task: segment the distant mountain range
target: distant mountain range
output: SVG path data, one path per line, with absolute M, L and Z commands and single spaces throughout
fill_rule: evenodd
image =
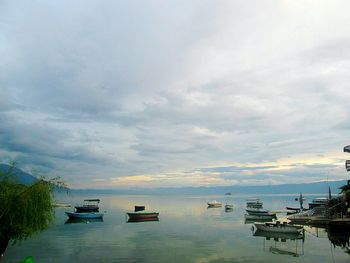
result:
M 9 165 L 5 164 L 0 164 L 0 172 L 4 173 L 8 173 L 12 168 L 12 174 L 16 179 L 19 183 L 31 185 L 29 184 L 32 184 L 39 179 L 30 174 L 25 172 L 18 168 L 13 168 Z M 1 181 L 1 176 L 0 179 Z
M 167 188 L 139 188 L 135 187 L 127 189 L 69 189 L 73 192 L 91 194 L 95 193 L 114 194 L 225 194 L 225 193 L 253 195 L 260 194 L 298 194 L 301 192 L 304 194 L 328 194 L 328 189 L 330 186 L 332 194 L 337 194 L 340 192 L 339 187 L 347 183 L 346 179 L 339 181 L 327 181 L 310 183 L 294 184 L 269 185 L 255 186 L 241 186 L 237 185 L 231 186 L 195 187 Z M 13 168 L 12 173 L 19 182 L 25 184 L 31 184 L 38 180 L 37 178 L 30 174 L 25 172 L 18 168 Z M 4 164 L 0 164 L 0 172 L 8 172 L 11 168 L 11 166 Z
M 161 194 L 159 195 L 168 194 L 206 194 L 210 195 L 230 193 L 235 194 L 244 194 L 248 195 L 265 194 L 294 194 L 298 195 L 301 191 L 304 194 L 323 194 L 327 195 L 330 187 L 332 194 L 337 194 L 340 192 L 339 187 L 347 183 L 346 179 L 341 181 L 317 182 L 312 183 L 294 184 L 269 185 L 255 186 L 233 186 L 199 187 L 166 188 L 159 188 L 149 189 L 141 188 L 119 189 L 72 189 L 73 192 L 78 192 L 88 194 L 100 193 L 109 194 Z

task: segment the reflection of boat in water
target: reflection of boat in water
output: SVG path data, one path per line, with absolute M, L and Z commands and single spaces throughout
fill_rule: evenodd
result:
M 350 227 L 340 227 L 342 228 L 336 227 L 329 227 L 331 228 L 327 229 L 327 234 L 328 238 L 333 245 L 334 247 L 338 246 L 345 250 L 345 254 L 346 253 L 350 254 Z
M 295 252 L 285 250 L 274 247 L 271 246 L 269 250 L 270 252 L 274 254 L 285 255 L 290 255 L 294 257 L 300 257 L 298 256 L 300 255 Z
M 159 221 L 159 218 L 158 217 L 154 217 L 152 218 L 129 218 L 127 221 L 127 223 L 131 223 L 146 222 Z
M 289 233 L 298 233 L 302 231 L 304 227 L 300 226 L 287 224 L 287 222 L 284 222 L 282 223 L 278 221 L 275 222 L 268 222 L 262 223 L 258 222 L 254 223 L 255 227 L 260 230 L 270 232 Z
M 98 222 L 103 222 L 103 218 L 98 218 L 82 219 L 73 219 L 69 218 L 65 223 L 66 224 L 81 223 L 85 223 Z
M 288 233 L 274 232 L 265 231 L 257 229 L 254 233 L 253 236 L 261 237 L 265 237 L 267 241 L 268 240 L 272 239 L 276 241 L 281 240 L 281 242 L 285 242 L 287 240 L 293 240 L 300 239 L 304 239 L 304 235 L 303 232 Z
M 92 212 L 86 213 L 79 213 L 65 212 L 70 219 L 94 219 L 103 218 L 104 213 L 96 213 Z
M 274 232 L 262 231 L 258 229 L 254 232 L 253 237 L 264 237 L 263 242 L 263 246 L 264 250 L 273 253 L 271 254 L 285 255 L 289 255 L 295 257 L 297 257 L 304 254 L 304 244 L 305 236 L 304 231 L 297 233 L 284 233 Z M 301 247 L 302 251 L 300 252 L 297 250 Z M 293 247 L 295 241 L 295 250 Z M 301 245 L 298 244 L 301 243 Z
M 207 201 L 208 208 L 211 208 L 222 207 L 222 203 L 215 200 L 212 201 L 208 202 Z

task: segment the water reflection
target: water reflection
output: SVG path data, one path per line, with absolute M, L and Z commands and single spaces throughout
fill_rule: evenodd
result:
M 327 230 L 327 232 L 328 238 L 333 245 L 334 248 L 337 247 L 344 249 L 345 253 L 349 254 L 350 256 L 350 229 L 349 227 L 345 228 L 332 228 L 332 227 Z
M 131 218 L 127 220 L 127 223 L 135 223 L 146 222 L 159 221 L 159 218 L 157 217 L 155 218 L 142 218 L 144 219 L 138 218 Z
M 103 222 L 103 218 L 92 218 L 90 219 L 69 219 L 64 223 L 67 224 L 83 223 L 85 223 L 86 224 L 96 222 Z
M 263 237 L 263 250 L 270 252 L 273 254 L 286 255 L 295 257 L 299 257 L 300 255 L 304 255 L 304 250 L 305 232 L 299 233 L 286 233 L 270 232 L 266 231 L 256 230 L 253 234 L 254 237 Z

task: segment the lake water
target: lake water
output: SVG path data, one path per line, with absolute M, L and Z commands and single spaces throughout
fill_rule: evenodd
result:
M 73 210 L 73 208 L 57 208 L 55 225 L 38 235 L 14 246 L 10 246 L 5 253 L 5 263 L 18 262 L 31 254 L 37 263 L 48 262 L 193 262 L 270 262 L 350 262 L 350 256 L 340 244 L 348 242 L 348 236 L 345 232 L 331 234 L 322 229 L 306 228 L 304 239 L 291 240 L 287 239 L 283 240 L 253 235 L 252 225 L 244 222 L 245 196 L 182 196 L 178 195 L 160 196 L 96 195 L 75 195 L 71 194 L 59 196 L 60 201 L 67 201 L 73 205 L 87 198 L 101 198 L 100 211 L 106 211 L 102 222 L 78 223 L 66 224 L 67 218 L 64 212 Z M 152 222 L 126 223 L 126 212 L 133 210 L 134 205 L 145 205 L 147 210 L 152 210 L 160 212 L 159 221 Z M 297 206 L 293 196 L 260 196 L 265 209 L 282 210 L 287 206 Z M 207 208 L 206 201 L 215 200 L 231 203 L 235 206 L 232 212 L 225 212 L 225 208 Z M 280 213 L 278 217 L 284 217 L 285 213 Z M 337 245 L 331 243 L 329 236 Z M 311 201 L 310 195 L 307 199 Z

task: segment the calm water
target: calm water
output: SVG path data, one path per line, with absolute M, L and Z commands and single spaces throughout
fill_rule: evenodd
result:
M 333 246 L 328 237 L 329 233 L 321 229 L 307 228 L 304 240 L 275 240 L 253 235 L 251 224 L 245 224 L 244 217 L 245 197 L 233 196 L 137 196 L 115 195 L 71 195 L 59 197 L 60 201 L 66 201 L 74 205 L 85 198 L 101 198 L 100 211 L 106 211 L 103 222 L 77 223 L 65 224 L 67 218 L 64 212 L 73 210 L 73 208 L 56 208 L 56 222 L 54 226 L 39 235 L 14 246 L 10 246 L 5 254 L 5 263 L 18 262 L 30 254 L 38 262 L 179 262 L 317 262 L 350 262 L 350 256 L 342 246 Z M 133 205 L 146 205 L 146 208 L 160 212 L 160 220 L 156 222 L 126 223 L 126 212 L 132 210 Z M 287 205 L 297 206 L 293 196 L 260 196 L 266 209 L 282 210 Z M 232 212 L 226 213 L 224 208 L 215 208 L 207 209 L 206 202 L 213 199 L 234 204 L 235 208 Z M 344 233 L 333 233 L 331 238 L 340 244 L 339 240 L 344 242 Z M 279 214 L 280 218 L 286 214 Z

